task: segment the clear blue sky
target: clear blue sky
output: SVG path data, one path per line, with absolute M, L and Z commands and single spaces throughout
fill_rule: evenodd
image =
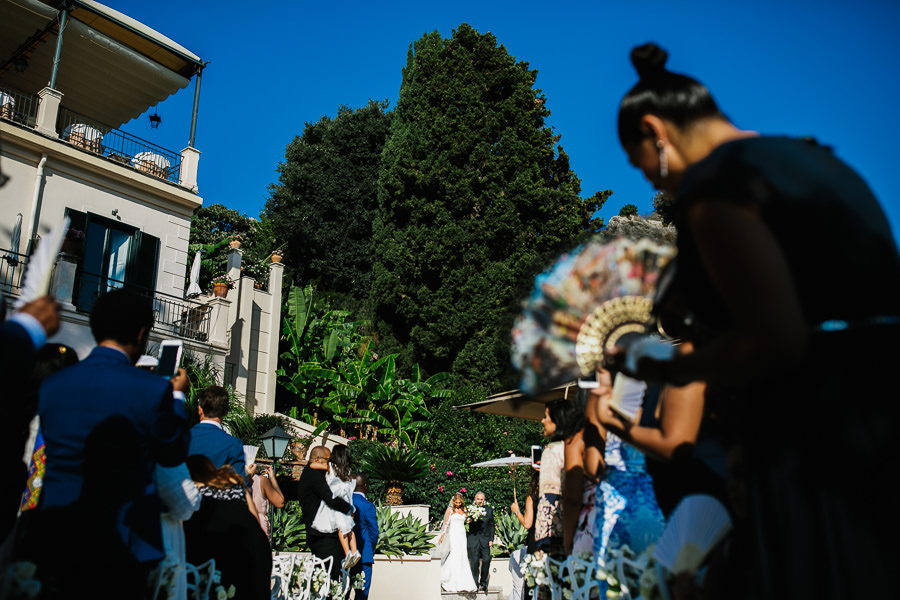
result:
M 627 56 L 632 46 L 654 40 L 670 52 L 669 68 L 700 78 L 712 91 L 721 107 L 738 126 L 769 134 L 814 135 L 857 169 L 875 190 L 891 221 L 896 235 L 900 235 L 900 201 L 895 180 L 900 171 L 900 126 L 896 117 L 900 88 L 897 66 L 900 55 L 900 3 L 895 0 L 847 0 L 663 1 L 609 0 L 538 2 L 531 0 L 450 2 L 265 0 L 254 3 L 227 0 L 212 2 L 105 0 L 109 5 L 149 25 L 210 62 L 203 76 L 196 146 L 202 152 L 198 186 L 206 204 L 219 203 L 256 217 L 265 203 L 286 146 L 312 120 L 335 115 L 339 105 L 362 107 L 370 98 L 395 104 L 409 43 L 433 29 L 448 37 L 460 23 L 467 22 L 481 32 L 492 32 L 516 59 L 528 61 L 539 72 L 536 86 L 544 91 L 551 114 L 549 123 L 559 134 L 586 196 L 605 188 L 615 192 L 600 214 L 608 220 L 624 204 L 636 204 L 641 212 L 649 212 L 653 190 L 627 161 L 616 140 L 615 121 L 618 102 L 636 78 Z M 176 151 L 187 145 L 193 85 L 158 106 L 163 126 L 151 132 L 144 116 L 122 128 Z

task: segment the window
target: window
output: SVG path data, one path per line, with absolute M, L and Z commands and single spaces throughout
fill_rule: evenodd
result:
M 157 263 L 159 250 L 159 238 L 142 232 L 136 227 L 93 214 L 66 209 L 71 222 L 71 227 L 85 232 L 84 250 L 78 269 L 73 299 L 78 311 L 90 312 L 94 302 L 100 294 L 115 288 L 136 286 L 152 294 L 155 287 Z

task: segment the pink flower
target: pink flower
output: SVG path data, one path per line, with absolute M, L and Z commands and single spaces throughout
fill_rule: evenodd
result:
M 447 470 L 449 471 L 447 471 L 447 476 L 451 476 L 453 475 L 452 471 Z
M 357 437 L 355 436 L 351 436 L 353 437 L 349 437 L 348 440 L 349 441 L 357 439 Z
M 439 491 L 443 492 L 444 491 L 444 487 L 442 486 L 438 486 Z
M 460 491 L 461 493 L 465 493 L 467 491 L 465 487 L 461 488 Z
M 509 454 L 513 454 L 513 451 L 511 450 L 508 451 Z
M 432 471 L 433 470 L 435 469 L 435 465 L 433 463 L 431 466 Z
M 504 431 L 503 433 L 504 435 L 508 435 L 508 432 Z

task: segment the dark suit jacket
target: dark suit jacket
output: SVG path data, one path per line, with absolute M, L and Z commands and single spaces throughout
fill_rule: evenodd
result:
M 279 483 L 286 500 L 298 500 L 302 511 L 302 519 L 306 528 L 307 538 L 319 536 L 337 536 L 337 533 L 323 534 L 312 529 L 312 523 L 318 510 L 320 503 L 324 501 L 328 506 L 340 512 L 350 514 L 354 507 L 341 498 L 335 498 L 325 479 L 325 470 L 316 470 L 305 467 L 298 481 L 279 479 Z
M 493 541 L 495 533 L 495 527 L 492 507 L 485 504 L 486 514 L 480 521 L 474 521 L 469 524 L 469 529 L 467 539 L 468 545 L 484 548 L 488 547 L 489 542 Z
M 240 439 L 233 436 L 212 424 L 201 422 L 191 428 L 190 433 L 191 437 L 188 451 L 188 455 L 200 454 L 208 457 L 216 467 L 221 467 L 227 464 L 233 466 L 237 474 L 246 478 L 243 445 Z
M 379 534 L 376 509 L 375 505 L 359 492 L 354 492 L 353 497 L 353 503 L 357 510 L 354 516 L 355 525 L 354 530 L 357 541 L 357 546 L 361 555 L 361 563 L 373 563 L 375 549 L 377 545 Z
M 171 385 L 168 380 L 134 367 L 124 353 L 113 348 L 96 347 L 86 359 L 53 375 L 43 382 L 40 393 L 39 412 L 46 449 L 46 469 L 40 503 L 41 512 L 81 504 L 109 519 L 110 527 L 114 526 L 120 538 L 139 562 L 157 560 L 163 556 L 159 515 L 160 506 L 153 477 L 154 465 L 175 466 L 184 461 L 190 435 L 186 421 L 175 412 Z

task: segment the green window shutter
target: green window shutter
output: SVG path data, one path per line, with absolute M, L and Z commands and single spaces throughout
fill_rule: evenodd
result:
M 134 250 L 131 261 L 128 283 L 151 290 L 156 290 L 156 282 L 160 242 L 159 238 L 138 230 L 134 232 Z

